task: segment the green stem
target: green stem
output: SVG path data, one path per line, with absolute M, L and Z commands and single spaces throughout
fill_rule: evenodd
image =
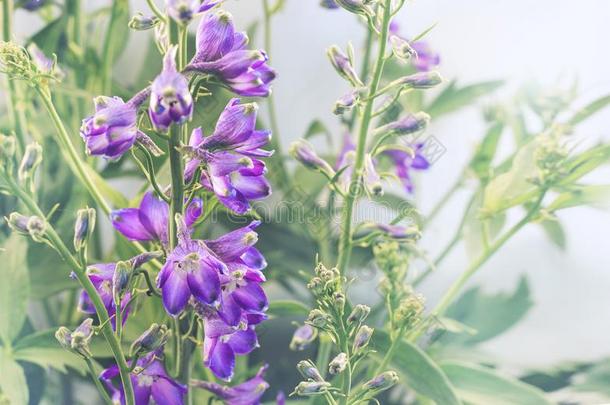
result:
M 279 176 L 280 184 L 282 187 L 287 188 L 290 186 L 290 182 L 284 162 L 283 157 L 279 134 L 279 127 L 277 122 L 277 118 L 274 94 L 270 93 L 267 99 L 267 108 L 269 117 L 269 121 L 272 132 L 271 145 L 275 152 L 275 153 L 271 158 L 275 170 L 271 171 Z M 269 4 L 269 0 L 263 0 L 264 16 L 264 43 L 265 51 L 269 54 L 271 53 L 272 27 L 271 20 L 272 16 L 272 12 Z
M 55 108 L 49 91 L 40 87 L 35 87 L 42 100 L 45 107 L 50 115 L 59 136 L 59 142 L 62 147 L 62 153 L 67 154 L 66 158 L 74 173 L 78 176 L 102 211 L 107 215 L 111 212 L 111 208 L 93 182 L 87 171 L 85 164 L 80 158 L 72 143 L 65 127 Z
M 385 0 L 383 7 L 382 27 L 380 34 L 378 54 L 374 70 L 373 78 L 368 91 L 369 96 L 364 109 L 360 127 L 357 145 L 355 162 L 350 182 L 350 188 L 345 199 L 341 223 L 342 229 L 339 244 L 339 249 L 338 268 L 341 274 L 345 274 L 349 264 L 352 248 L 351 238 L 352 236 L 352 219 L 354 206 L 356 199 L 360 193 L 361 185 L 361 178 L 363 169 L 367 137 L 374 105 L 373 97 L 369 97 L 376 93 L 378 87 L 382 76 L 385 59 L 385 55 L 391 12 L 392 0 Z
M 182 213 L 184 201 L 183 164 L 181 155 L 177 149 L 181 144 L 181 130 L 180 126 L 173 124 L 170 129 L 169 152 L 171 179 L 171 191 L 169 231 L 169 236 L 170 246 L 173 250 L 177 243 L 177 226 L 175 217 L 177 213 Z
M 71 267 L 78 280 L 90 298 L 93 304 L 101 326 L 101 332 L 109 345 L 119 369 L 127 405 L 134 405 L 134 394 L 127 363 L 118 340 L 113 332 L 109 319 L 108 313 L 97 291 L 86 273 L 85 267 L 80 265 L 73 256 L 53 227 L 48 223 L 46 223 L 45 235 L 65 262 Z M 44 220 L 45 215 L 34 200 L 24 191 L 19 186 L 10 176 L 6 176 L 6 181 L 14 193 L 25 205 L 32 213 Z
M 118 18 L 121 13 L 121 9 L 124 5 L 125 0 L 114 0 L 112 6 L 108 25 L 104 42 L 102 58 L 102 65 L 101 86 L 103 94 L 108 95 L 111 93 L 113 60 L 114 54 L 115 36 L 115 32 L 118 22 Z
M 374 36 L 374 32 L 367 23 L 366 27 L 367 29 L 367 34 L 365 42 L 365 51 L 361 68 L 360 79 L 366 82 L 369 73 L 370 63 L 370 59 L 372 52 L 372 48 Z M 348 128 L 351 132 L 356 121 L 357 115 L 356 110 L 354 110 L 349 120 L 348 124 Z
M 21 89 L 16 81 L 7 78 L 8 86 L 7 99 L 7 107 L 10 112 L 12 126 L 15 130 L 16 135 L 20 150 L 25 151 L 26 123 L 26 119 L 23 107 L 23 95 Z M 2 10 L 3 40 L 9 43 L 12 39 L 12 20 L 14 8 L 13 0 L 2 0 Z
M 103 400 L 106 405 L 112 405 L 113 403 L 106 390 L 99 379 L 93 363 L 89 357 L 84 357 L 85 361 L 87 364 L 91 377 L 94 381 L 97 388 Z

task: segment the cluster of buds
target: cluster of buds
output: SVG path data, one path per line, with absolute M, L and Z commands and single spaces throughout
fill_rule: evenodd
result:
M 546 136 L 542 136 L 534 153 L 534 158 L 538 172 L 536 178 L 532 179 L 534 183 L 542 185 L 545 184 L 551 184 L 561 178 L 565 173 L 563 167 L 568 156 L 568 148 L 561 142 L 560 137 L 556 134 L 550 134 Z
M 355 70 L 354 65 L 353 48 L 349 45 L 347 56 L 337 45 L 333 45 L 327 50 L 327 54 L 331 63 L 339 75 L 349 82 L 354 88 L 362 88 L 364 85 Z
M 331 387 L 331 384 L 324 379 L 314 363 L 309 360 L 302 360 L 297 365 L 297 369 L 306 380 L 301 382 L 296 386 L 294 391 L 291 395 L 297 395 L 306 396 L 319 395 L 327 393 Z
M 37 216 L 26 216 L 16 212 L 12 212 L 6 220 L 9 227 L 15 232 L 22 235 L 31 237 L 36 242 L 40 243 L 45 242 L 46 226 L 45 220 Z
M 148 353 L 153 352 L 163 347 L 168 340 L 170 332 L 166 325 L 160 325 L 153 323 L 150 327 L 137 338 L 131 345 L 130 352 L 132 357 L 140 357 Z
M 418 241 L 421 237 L 421 233 L 419 229 L 416 225 L 408 225 L 408 226 L 384 224 L 371 222 L 364 222 L 358 225 L 355 231 L 354 238 L 360 246 L 369 246 L 371 243 L 376 242 L 382 244 L 388 241 L 393 241 L 397 243 L 391 246 L 398 246 L 398 242 L 405 243 L 412 243 Z M 386 260 L 384 257 L 382 260 Z
M 93 319 L 87 318 L 72 332 L 67 327 L 63 326 L 56 331 L 55 336 L 58 341 L 63 348 L 87 358 L 91 357 L 92 355 L 89 348 L 89 344 L 94 331 L 93 326 Z

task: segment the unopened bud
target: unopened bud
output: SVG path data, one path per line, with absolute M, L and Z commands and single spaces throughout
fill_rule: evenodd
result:
M 93 334 L 93 319 L 88 318 L 79 325 L 73 333 L 67 328 L 62 326 L 56 331 L 55 336 L 61 346 L 65 349 L 73 351 L 85 357 L 91 357 L 89 346 L 90 341 Z
M 337 355 L 329 364 L 329 373 L 333 375 L 339 374 L 345 370 L 348 361 L 347 354 L 342 352 Z
M 167 6 L 167 12 L 172 19 L 179 23 L 184 24 L 188 24 L 192 19 L 194 15 L 198 10 L 200 1 L 196 0 L 166 0 Z
M 16 142 L 14 136 L 7 136 L 0 133 L 0 160 L 1 164 L 5 165 L 11 163 L 16 149 Z
M 391 122 L 376 129 L 377 133 L 385 134 L 386 133 L 400 135 L 405 135 L 420 131 L 427 127 L 430 120 L 430 116 L 422 111 L 414 114 L 410 114 L 396 121 Z
M 333 113 L 336 115 L 340 115 L 348 111 L 352 110 L 356 103 L 358 98 L 357 96 L 358 94 L 355 90 L 341 97 L 335 102 Z
M 369 306 L 361 304 L 357 304 L 353 309 L 347 319 L 347 324 L 350 325 L 355 323 L 359 324 L 365 320 L 369 314 L 371 310 Z
M 28 224 L 29 217 L 23 215 L 17 212 L 12 212 L 8 218 L 5 218 L 9 227 L 14 231 L 22 235 L 29 235 L 29 231 L 27 227 L 27 222 Z
M 389 39 L 394 55 L 401 60 L 405 61 L 411 58 L 417 52 L 410 46 L 409 42 L 397 35 L 391 35 Z
M 297 364 L 297 368 L 302 375 L 306 378 L 308 378 L 314 381 L 321 382 L 325 381 L 319 372 L 315 365 L 309 360 L 302 360 Z
M 370 5 L 374 1 L 370 0 L 335 0 L 335 2 L 343 8 L 353 13 L 372 16 L 374 15 L 374 12 Z
M 294 351 L 302 351 L 312 343 L 316 338 L 318 333 L 315 328 L 308 324 L 305 324 L 296 329 L 289 345 L 289 348 Z
M 96 219 L 96 213 L 95 209 L 91 208 L 86 208 L 78 210 L 76 217 L 74 235 L 73 243 L 76 251 L 79 251 L 85 247 L 94 230 Z
M 67 327 L 63 326 L 62 326 L 55 332 L 55 337 L 59 343 L 64 349 L 69 350 L 71 349 L 71 332 Z
M 118 261 L 116 265 L 112 280 L 113 296 L 115 299 L 120 298 L 127 287 L 130 278 L 131 272 L 131 268 L 128 263 L 122 261 Z
M 334 45 L 327 50 L 327 54 L 329 58 L 331 63 L 339 75 L 351 83 L 355 87 L 362 87 L 363 84 L 355 70 L 353 66 L 352 62 L 343 52 L 338 46 Z
M 371 339 L 374 329 L 369 327 L 366 325 L 362 325 L 358 330 L 355 336 L 353 346 L 353 352 L 359 351 L 365 348 L 369 343 Z
M 42 219 L 36 216 L 29 217 L 26 226 L 29 234 L 35 242 L 44 242 L 44 238 L 46 231 L 46 222 Z
M 26 146 L 25 152 L 18 170 L 18 177 L 20 181 L 24 181 L 29 178 L 33 177 L 36 170 L 42 161 L 42 147 L 38 143 L 34 142 Z
M 342 314 L 346 301 L 346 297 L 344 293 L 338 291 L 333 294 L 333 298 L 336 309 L 337 308 L 338 312 Z
M 424 297 L 419 294 L 413 294 L 401 301 L 395 315 L 397 321 L 407 326 L 411 325 L 417 322 L 424 310 Z
M 442 77 L 439 72 L 433 71 L 426 72 L 421 72 L 417 73 L 407 76 L 401 78 L 396 81 L 396 83 L 414 89 L 426 89 L 437 86 L 443 81 Z
M 326 392 L 331 385 L 330 383 L 326 382 L 304 381 L 299 383 L 295 389 L 293 394 L 302 395 L 311 395 L 322 394 Z
M 328 324 L 329 318 L 328 314 L 318 309 L 313 309 L 309 314 L 307 321 L 310 324 L 318 328 L 323 328 Z
M 294 158 L 308 168 L 314 170 L 318 170 L 324 173 L 329 177 L 333 177 L 335 173 L 334 169 L 330 165 L 330 164 L 318 156 L 311 145 L 306 140 L 298 140 L 291 145 L 289 152 Z
M 139 31 L 147 30 L 152 28 L 156 26 L 160 21 L 156 16 L 145 16 L 141 13 L 138 13 L 132 17 L 128 24 L 129 28 Z
M 386 371 L 363 384 L 363 388 L 366 390 L 379 392 L 390 388 L 396 384 L 399 380 L 398 374 L 393 371 Z
M 379 196 L 383 194 L 383 188 L 381 182 L 381 178 L 376 169 L 371 155 L 366 153 L 365 157 L 364 168 L 364 183 L 366 188 L 368 192 L 375 196 Z
M 165 345 L 169 336 L 169 332 L 166 325 L 160 325 L 153 323 L 143 334 L 134 341 L 130 349 L 131 356 L 135 356 L 137 354 L 142 354 L 152 352 Z

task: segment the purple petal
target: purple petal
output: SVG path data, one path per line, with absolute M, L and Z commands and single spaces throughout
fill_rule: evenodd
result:
M 220 339 L 205 338 L 204 343 L 203 352 L 204 364 L 211 369 L 214 374 L 219 378 L 229 381 L 232 376 L 235 365 L 235 354 L 230 346 L 226 343 L 222 343 Z
M 169 271 L 163 278 L 163 284 L 161 285 L 162 291 L 162 298 L 165 309 L 169 314 L 176 316 L 182 312 L 186 305 L 191 294 L 189 288 L 186 275 L 184 272 L 172 270 L 174 271 Z
M 268 301 L 265 293 L 258 283 L 250 282 L 244 286 L 237 288 L 232 294 L 233 297 L 238 304 L 243 308 L 248 311 L 262 312 L 268 307 Z
M 155 239 L 155 235 L 151 234 L 147 228 L 141 222 L 138 209 L 134 208 L 127 208 L 125 209 L 116 210 L 111 212 L 110 218 L 115 229 L 125 236 L 127 238 L 131 240 L 142 241 L 147 241 Z
M 258 342 L 256 334 L 253 328 L 249 328 L 243 331 L 239 331 L 231 335 L 228 341 L 228 343 L 236 354 L 244 355 L 249 353 L 253 350 L 258 347 Z
M 189 272 L 187 278 L 189 287 L 192 295 L 203 303 L 212 304 L 217 301 L 220 295 L 220 282 L 216 268 L 211 267 L 202 260 L 199 269 Z
M 185 220 L 187 227 L 191 228 L 193 224 L 197 221 L 202 214 L 203 204 L 202 200 L 199 198 L 194 198 L 186 209 L 185 214 Z
M 249 247 L 240 258 L 246 265 L 252 269 L 261 270 L 267 267 L 267 263 L 264 257 L 260 251 L 253 247 Z
M 221 305 L 218 310 L 218 314 L 221 319 L 228 325 L 234 327 L 238 325 L 241 320 L 242 311 L 241 308 L 234 299 L 231 294 L 224 293 Z
M 226 262 L 231 261 L 238 258 L 257 242 L 258 236 L 254 229 L 260 225 L 260 221 L 252 221 L 249 225 L 230 232 L 214 240 L 206 241 L 206 245 L 222 260 Z
M 266 198 L 271 194 L 271 186 L 264 176 L 242 176 L 238 174 L 233 177 L 233 185 L 247 200 L 254 200 Z
M 152 397 L 157 405 L 171 405 L 182 404 L 184 395 L 186 392 L 186 388 L 169 379 L 164 377 L 160 377 L 152 384 Z M 149 402 L 144 402 L 141 404 L 146 404 Z M 140 403 L 136 401 L 138 405 Z
M 135 400 L 136 404 L 148 404 L 150 399 L 151 393 L 151 386 L 144 383 L 140 384 L 138 377 L 132 374 L 130 376 L 132 383 L 134 391 Z
M 194 59 L 198 61 L 214 61 L 222 57 L 233 49 L 235 37 L 235 31 L 231 15 L 223 10 L 219 10 L 205 16 L 201 21 L 198 27 L 196 35 L 196 55 Z
M 139 206 L 139 216 L 141 222 L 151 234 L 155 235 L 156 239 L 163 241 L 167 241 L 169 207 L 167 203 L 159 198 L 155 197 L 152 192 L 146 192 Z

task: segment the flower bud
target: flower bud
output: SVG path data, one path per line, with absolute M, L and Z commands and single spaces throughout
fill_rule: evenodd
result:
M 194 15 L 198 10 L 200 5 L 200 0 L 166 0 L 167 8 L 167 12 L 172 19 L 179 23 L 184 24 L 188 24 L 192 19 Z
M 5 165 L 12 161 L 12 159 L 15 153 L 16 147 L 16 142 L 14 136 L 7 136 L 0 133 L 0 162 Z
M 414 114 L 410 114 L 396 121 L 391 122 L 376 129 L 376 132 L 382 134 L 386 134 L 407 135 L 422 130 L 427 127 L 430 120 L 430 116 L 422 111 Z
M 335 102 L 333 113 L 336 115 L 340 115 L 348 111 L 352 110 L 357 101 L 358 97 L 358 92 L 353 91 L 341 97 Z
M 23 215 L 17 212 L 12 212 L 7 219 L 5 218 L 10 229 L 22 235 L 29 235 L 29 231 L 27 227 L 27 222 L 28 224 L 29 217 Z
M 371 194 L 375 196 L 379 196 L 383 195 L 383 188 L 381 182 L 381 178 L 377 171 L 371 155 L 367 153 L 365 156 L 364 169 L 364 183 L 367 191 Z
M 408 297 L 402 300 L 399 305 L 395 313 L 396 321 L 408 327 L 419 321 L 419 319 L 424 310 L 424 297 L 420 294 L 413 294 Z
M 44 238 L 46 230 L 46 222 L 42 219 L 36 216 L 29 217 L 26 226 L 29 234 L 35 242 L 44 242 Z
M 113 296 L 115 299 L 120 298 L 127 287 L 130 277 L 131 272 L 131 268 L 128 263 L 123 261 L 118 261 L 116 265 L 112 280 Z
M 334 45 L 327 50 L 327 54 L 329 58 L 331 63 L 339 75 L 351 83 L 355 87 L 362 87 L 363 84 L 355 70 L 353 66 L 352 62 L 343 52 L 338 46 Z
M 417 52 L 410 46 L 409 42 L 397 35 L 391 35 L 389 39 L 394 55 L 401 60 L 405 61 L 411 58 Z
M 338 311 L 338 312 L 342 314 L 346 301 L 346 297 L 344 293 L 339 291 L 338 291 L 333 294 L 333 298 L 334 304 Z
M 390 388 L 398 382 L 399 378 L 397 373 L 393 371 L 387 371 L 380 374 L 362 385 L 365 390 L 379 392 Z
M 307 285 L 307 288 L 311 290 L 315 295 L 319 295 L 323 293 L 325 288 L 324 286 L 325 284 L 321 278 L 317 277 L 313 277 Z
M 326 382 L 318 382 L 304 381 L 299 383 L 295 389 L 293 394 L 302 395 L 311 395 L 322 394 L 326 392 L 331 385 L 330 383 Z
M 292 143 L 289 152 L 294 158 L 308 168 L 313 170 L 317 170 L 324 173 L 329 177 L 333 177 L 335 173 L 334 169 L 326 161 L 319 157 L 308 142 L 304 140 L 299 140 Z
M 55 336 L 56 340 L 57 339 L 59 343 L 64 349 L 69 350 L 71 349 L 71 332 L 67 327 L 63 326 L 62 326 L 56 331 Z
M 18 170 L 18 177 L 20 181 L 24 181 L 32 177 L 35 173 L 35 171 L 42 161 L 42 147 L 38 143 L 34 142 L 26 146 L 25 152 Z
M 338 4 L 334 1 L 336 0 L 320 0 L 320 6 L 324 8 L 331 9 L 335 9 L 339 8 Z
M 308 347 L 316 338 L 318 333 L 315 328 L 308 324 L 305 324 L 296 329 L 289 345 L 290 350 L 297 351 L 301 351 Z
M 56 331 L 55 336 L 58 341 L 63 348 L 77 353 L 86 357 L 91 357 L 91 353 L 89 347 L 89 343 L 93 334 L 93 319 L 87 318 L 78 326 L 74 332 L 72 332 L 67 328 L 62 326 Z
M 325 381 L 319 372 L 315 365 L 309 360 L 302 360 L 297 364 L 297 368 L 302 375 L 306 378 L 308 378 L 314 381 L 321 382 Z
M 85 247 L 94 230 L 96 219 L 96 213 L 95 209 L 91 208 L 87 208 L 78 210 L 75 223 L 74 237 L 73 242 L 75 250 L 79 251 Z
M 374 12 L 372 8 L 371 8 L 369 4 L 374 2 L 371 0 L 335 0 L 335 2 L 343 8 L 353 13 L 371 16 L 374 16 Z
M 152 352 L 165 345 L 169 336 L 169 332 L 166 325 L 160 325 L 153 323 L 143 334 L 134 341 L 130 349 L 131 356 L 133 356 Z
M 425 72 L 421 72 L 406 76 L 398 79 L 395 83 L 414 89 L 426 89 L 434 87 L 438 85 L 443 81 L 442 77 L 439 72 L 433 71 L 427 71 Z
M 347 358 L 347 354 L 342 352 L 337 355 L 329 364 L 329 372 L 330 374 L 335 375 L 340 373 L 344 371 L 347 365 L 348 360 Z
M 324 328 L 328 323 L 329 319 L 329 315 L 319 309 L 313 309 L 309 314 L 307 320 L 308 323 L 318 328 Z
M 353 346 L 353 352 L 359 351 L 365 348 L 369 343 L 373 333 L 374 329 L 369 327 L 366 325 L 362 325 L 358 330 L 355 336 Z
M 361 304 L 357 304 L 353 309 L 347 319 L 347 324 L 350 325 L 355 323 L 359 324 L 365 320 L 369 314 L 371 310 L 369 306 Z
M 134 30 L 141 31 L 150 29 L 155 27 L 161 21 L 155 16 L 145 16 L 141 13 L 138 13 L 132 17 L 128 24 L 128 27 Z

